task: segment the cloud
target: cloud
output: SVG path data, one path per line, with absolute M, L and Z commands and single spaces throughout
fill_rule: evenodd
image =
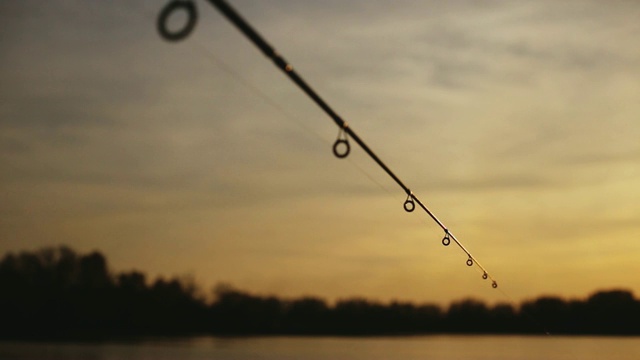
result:
M 640 162 L 640 150 L 634 151 L 630 151 L 619 153 L 605 153 L 585 154 L 581 154 L 563 159 L 563 163 L 569 165 L 599 165 L 606 164 L 611 165 L 623 163 L 624 164 L 633 165 Z
M 315 265 L 329 258 L 354 274 L 349 283 L 334 284 L 340 273 L 327 274 L 328 285 L 357 290 L 361 269 L 392 267 L 419 252 L 414 242 L 402 249 L 390 249 L 382 244 L 423 236 L 404 232 L 401 190 L 355 146 L 349 161 L 336 161 L 330 151 L 338 130 L 333 123 L 205 1 L 198 3 L 200 18 L 196 31 L 184 42 L 169 45 L 157 36 L 154 22 L 161 3 L 92 2 L 0 2 L 3 36 L 0 40 L 0 168 L 0 183 L 6 193 L 0 234 L 15 246 L 68 237 L 78 244 L 94 243 L 133 263 L 138 257 L 119 254 L 115 243 L 130 242 L 135 250 L 158 244 L 148 262 L 151 272 L 163 270 L 154 258 L 170 257 L 180 249 L 192 247 L 168 272 L 193 266 L 205 273 L 232 272 L 212 265 L 210 256 L 225 264 L 246 261 L 232 269 L 241 272 L 267 248 L 265 264 L 297 264 L 295 257 L 305 253 L 311 265 L 301 273 L 313 274 Z M 455 224 L 492 242 L 495 227 L 521 236 L 518 249 L 495 253 L 495 262 L 534 248 L 542 255 L 549 243 L 538 239 L 571 226 L 566 234 L 581 238 L 580 223 L 600 234 L 609 225 L 633 230 L 637 187 L 639 84 L 638 3 L 618 1 L 521 2 L 431 1 L 259 1 L 239 0 L 232 3 L 273 44 L 391 168 L 417 193 L 422 192 Z M 272 273 L 277 282 L 303 287 L 304 280 L 289 278 L 284 265 Z M 440 268 L 430 263 L 419 270 L 436 274 Z M 598 223 L 590 214 L 595 209 L 606 212 Z M 370 243 L 376 243 L 374 251 L 358 253 Z M 406 278 L 406 273 L 395 272 L 388 279 Z M 558 257 L 571 249 L 557 246 Z M 398 203 L 386 200 L 385 188 Z

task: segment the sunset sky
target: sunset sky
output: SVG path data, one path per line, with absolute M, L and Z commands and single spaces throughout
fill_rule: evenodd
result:
M 581 298 L 598 289 L 625 288 L 640 294 L 640 1 L 606 1 L 385 1 L 229 0 L 269 41 L 463 243 L 501 285 L 495 291 L 477 269 L 465 266 L 466 255 L 455 246 L 441 246 L 442 231 L 422 210 L 407 214 L 401 206 L 407 195 L 354 144 L 347 160 L 336 159 L 330 149 L 339 131 L 332 121 L 206 1 L 197 1 L 199 21 L 189 39 L 171 44 L 158 37 L 155 18 L 167 1 L 28 1 L 0 1 L 0 254 L 66 244 L 81 252 L 98 250 L 105 254 L 113 271 L 137 269 L 154 276 L 192 275 L 206 290 L 223 281 L 245 290 L 288 297 L 315 295 L 332 300 L 355 295 L 385 301 L 393 299 L 445 303 L 468 296 L 492 302 L 528 299 L 547 294 Z

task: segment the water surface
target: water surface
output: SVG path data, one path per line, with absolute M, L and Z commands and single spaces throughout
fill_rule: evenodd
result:
M 279 359 L 321 359 L 350 360 L 401 359 L 405 360 L 418 359 L 440 360 L 451 359 L 487 360 L 502 359 L 528 359 L 587 360 L 594 359 L 623 360 L 640 360 L 640 338 L 602 337 L 518 336 L 415 336 L 405 337 L 338 338 L 334 337 L 268 337 L 234 338 L 198 337 L 182 339 L 153 339 L 124 343 L 120 342 L 90 343 L 0 342 L 0 359 L 70 360 L 151 360 L 178 359 L 182 360 L 221 359 L 235 360 L 256 359 L 272 360 Z

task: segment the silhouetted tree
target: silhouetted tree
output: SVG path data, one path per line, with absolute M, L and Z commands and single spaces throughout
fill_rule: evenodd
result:
M 490 332 L 498 334 L 516 333 L 520 331 L 520 328 L 516 310 L 511 304 L 506 304 L 498 304 L 489 310 L 488 323 L 487 325 Z
M 112 285 L 112 281 L 108 272 L 106 259 L 103 255 L 97 252 L 93 252 L 80 258 L 79 265 L 79 285 L 86 289 L 103 289 Z
M 539 324 L 542 324 L 546 330 L 552 333 L 567 333 L 569 325 L 569 304 L 559 297 L 549 296 L 544 296 L 532 301 L 525 302 L 521 307 L 521 311 L 524 315 L 536 320 L 536 322 L 530 324 L 531 326 L 529 331 L 534 333 L 539 332 Z
M 447 330 L 451 332 L 476 333 L 483 332 L 489 325 L 489 311 L 487 305 L 478 300 L 472 299 L 466 299 L 461 301 L 452 303 L 449 308 L 446 316 L 447 324 Z
M 216 290 L 217 301 L 211 306 L 213 321 L 213 331 L 217 333 L 242 334 L 273 334 L 278 332 L 283 312 L 283 305 L 281 301 L 274 297 L 267 297 L 265 298 L 244 293 L 234 289 L 231 286 L 221 285 Z
M 640 305 L 631 292 L 626 290 L 612 290 L 610 291 L 600 291 L 595 293 L 588 298 L 585 308 L 585 313 L 587 321 L 586 330 L 590 333 L 599 333 L 629 335 L 640 333 Z
M 0 262 L 0 338 L 49 339 L 111 338 L 124 336 L 212 334 L 225 335 L 292 334 L 373 335 L 447 333 L 540 333 L 545 329 L 557 334 L 593 334 L 640 335 L 640 303 L 630 291 L 621 289 L 596 292 L 584 300 L 566 300 L 551 295 L 523 302 L 518 309 L 508 303 L 489 307 L 479 300 L 469 299 L 453 302 L 445 312 L 437 305 L 426 304 L 420 305 L 396 301 L 384 304 L 361 298 L 344 299 L 331 306 L 321 299 L 312 297 L 284 300 L 275 297 L 250 294 L 224 284 L 217 287 L 213 302 L 204 301 L 192 277 L 149 280 L 139 270 L 112 275 L 105 257 L 97 251 L 82 256 L 66 246 L 5 255 Z
M 284 316 L 282 326 L 285 333 L 294 334 L 302 334 L 306 335 L 313 334 L 325 334 L 330 333 L 330 318 L 329 320 L 330 311 L 325 301 L 317 298 L 309 297 L 305 297 L 300 299 L 289 302 L 285 307 Z
M 7 253 L 0 263 L 0 317 L 2 321 L 0 336 L 25 338 L 52 337 L 70 338 L 169 333 L 186 333 L 204 329 L 207 308 L 203 301 L 195 297 L 193 285 L 176 279 L 156 281 L 153 287 L 147 287 L 144 275 L 140 273 L 123 274 L 115 277 L 110 274 L 106 259 L 102 254 L 95 252 L 82 256 L 65 247 L 43 249 L 35 252 L 23 252 L 17 255 Z
M 385 313 L 385 309 L 383 305 L 360 298 L 354 298 L 338 301 L 335 305 L 332 318 L 335 330 L 340 334 L 351 335 L 355 335 L 359 334 L 370 335 L 384 333 L 391 330 L 383 328 Z

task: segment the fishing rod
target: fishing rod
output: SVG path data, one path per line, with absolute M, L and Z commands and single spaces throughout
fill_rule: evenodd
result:
M 466 263 L 469 267 L 475 265 L 483 272 L 482 279 L 490 279 L 493 288 L 497 288 L 497 283 L 489 273 L 422 201 L 400 179 L 371 149 L 355 132 L 307 83 L 294 69 L 292 65 L 287 61 L 233 8 L 225 0 L 208 0 L 211 4 L 246 36 L 265 56 L 273 61 L 274 65 L 280 69 L 332 119 L 339 128 L 338 136 L 333 146 L 333 154 L 339 158 L 346 158 L 350 152 L 349 138 L 354 140 L 402 189 L 408 195 L 403 205 L 405 211 L 414 212 L 417 203 L 442 229 L 445 233 L 441 243 L 447 247 L 453 241 L 468 257 Z M 194 0 L 172 0 L 161 11 L 158 17 L 157 26 L 160 35 L 167 41 L 174 42 L 182 40 L 188 36 L 194 29 L 197 21 L 197 11 Z M 181 28 L 175 29 L 169 28 L 168 22 L 170 17 L 177 12 L 185 12 L 188 18 Z

